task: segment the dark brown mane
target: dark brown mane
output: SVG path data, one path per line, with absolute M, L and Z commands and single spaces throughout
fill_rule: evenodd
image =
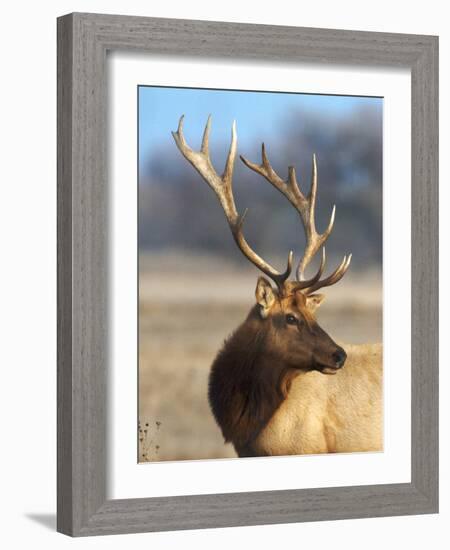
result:
M 219 352 L 212 366 L 209 381 L 209 402 L 215 418 L 221 429 L 226 442 L 232 442 L 240 456 L 251 456 L 251 444 L 267 424 L 286 396 L 291 379 L 290 370 L 271 353 L 268 343 L 269 323 L 261 323 L 259 319 L 258 307 L 255 306 L 244 323 L 226 340 L 223 347 Z

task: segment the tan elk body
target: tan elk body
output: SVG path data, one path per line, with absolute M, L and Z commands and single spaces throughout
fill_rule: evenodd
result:
M 177 132 L 172 133 L 177 145 L 183 155 L 196 169 L 214 191 L 219 199 L 235 241 L 242 253 L 261 271 L 275 283 L 274 289 L 266 277 L 259 277 L 256 289 L 256 303 L 245 320 L 226 341 L 213 362 L 209 380 L 209 400 L 213 414 L 227 442 L 232 442 L 239 456 L 251 456 L 373 451 L 382 450 L 382 344 L 364 345 L 339 345 L 317 324 L 315 312 L 325 297 L 316 290 L 338 283 L 350 265 L 351 255 L 345 256 L 338 268 L 328 277 L 322 278 L 326 261 L 324 244 L 333 229 L 335 214 L 334 207 L 328 227 L 322 235 L 316 231 L 314 217 L 317 188 L 317 166 L 314 154 L 310 193 L 305 197 L 298 184 L 294 168 L 290 166 L 286 182 L 271 167 L 262 144 L 262 164 L 255 164 L 241 157 L 246 166 L 260 174 L 288 199 L 299 214 L 306 236 L 305 252 L 297 267 L 295 281 L 288 280 L 292 270 L 293 253 L 289 253 L 286 270 L 280 273 L 258 255 L 247 243 L 242 230 L 245 214 L 238 215 L 232 191 L 232 177 L 237 148 L 236 128 L 233 123 L 231 144 L 223 176 L 219 176 L 212 165 L 209 155 L 210 117 L 206 125 L 200 152 L 192 150 L 184 140 L 182 116 Z M 312 278 L 305 280 L 304 271 L 320 248 L 322 253 L 320 267 Z

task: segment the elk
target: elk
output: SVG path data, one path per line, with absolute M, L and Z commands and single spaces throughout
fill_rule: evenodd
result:
M 321 235 L 315 228 L 315 210 L 317 190 L 317 160 L 313 154 L 310 192 L 307 196 L 301 191 L 294 167 L 289 167 L 287 180 L 282 179 L 271 166 L 263 143 L 261 164 L 256 164 L 240 156 L 246 166 L 260 175 L 285 196 L 298 213 L 306 236 L 305 250 L 296 270 L 295 280 L 289 280 L 292 271 L 293 253 L 289 252 L 286 269 L 282 272 L 276 270 L 253 250 L 244 237 L 243 224 L 247 210 L 241 215 L 237 212 L 232 189 L 233 172 L 237 150 L 237 138 L 235 121 L 232 126 L 231 143 L 223 174 L 219 176 L 212 164 L 209 152 L 210 116 L 205 127 L 200 151 L 193 150 L 184 139 L 182 115 L 177 131 L 172 133 L 179 150 L 217 195 L 235 242 L 245 257 L 265 275 L 258 278 L 255 292 L 256 302 L 243 322 L 227 339 L 215 359 L 210 370 L 208 398 L 212 412 L 226 442 L 232 443 L 239 457 L 257 456 L 374 451 L 382 450 L 382 344 L 364 345 L 339 345 L 318 325 L 315 312 L 325 298 L 318 290 L 336 284 L 345 274 L 351 262 L 351 255 L 345 256 L 339 266 L 327 277 L 323 277 L 326 262 L 325 243 L 332 231 L 335 218 L 335 206 L 326 230 Z M 321 253 L 320 267 L 312 278 L 305 279 L 305 270 L 320 249 Z

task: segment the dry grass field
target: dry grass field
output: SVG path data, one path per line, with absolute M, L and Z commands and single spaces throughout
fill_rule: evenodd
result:
M 253 303 L 257 274 L 255 269 L 239 270 L 234 265 L 209 257 L 184 257 L 180 255 L 140 254 L 139 361 L 139 461 L 224 458 L 236 456 L 231 445 L 226 445 L 209 409 L 207 391 L 209 368 L 222 342 L 245 317 Z M 381 277 L 378 272 L 356 273 L 351 270 L 337 286 L 325 291 L 328 297 L 318 314 L 319 322 L 337 342 L 352 343 L 380 342 L 382 338 L 382 296 Z

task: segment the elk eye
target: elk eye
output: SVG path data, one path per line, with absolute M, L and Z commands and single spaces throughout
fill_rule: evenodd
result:
M 287 315 L 286 316 L 286 321 L 287 323 L 292 325 L 297 324 L 297 318 L 294 316 L 290 314 L 289 314 Z

